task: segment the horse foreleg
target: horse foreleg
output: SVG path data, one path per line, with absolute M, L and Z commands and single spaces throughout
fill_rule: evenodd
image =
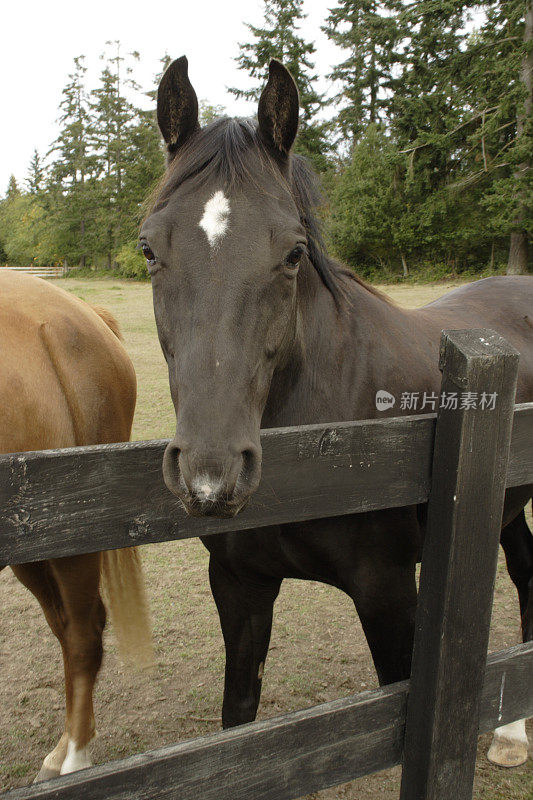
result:
M 419 544 L 415 526 L 410 523 L 410 517 L 398 515 L 395 525 L 377 515 L 369 516 L 363 534 L 355 538 L 354 547 L 340 574 L 341 586 L 353 600 L 369 646 L 380 684 L 384 685 L 406 679 L 410 676 L 417 596 L 415 572 Z
M 12 566 L 13 572 L 22 583 L 32 592 L 39 602 L 49 625 L 62 647 L 65 676 L 66 716 L 65 730 L 55 748 L 47 755 L 35 781 L 51 778 L 91 765 L 87 745 L 94 735 L 95 728 L 92 701 L 93 687 L 102 657 L 102 632 L 105 622 L 105 611 L 99 595 L 99 580 L 100 558 L 99 553 L 69 558 Z
M 211 589 L 217 606 L 226 649 L 225 683 L 222 716 L 223 728 L 254 721 L 259 703 L 263 672 L 270 639 L 274 601 L 278 594 L 281 581 L 267 580 L 256 583 L 247 580 L 245 584 L 211 556 L 209 570 Z
M 524 642 L 533 640 L 533 538 L 526 521 L 523 509 L 520 514 L 502 530 L 501 543 L 504 549 L 509 574 L 518 591 L 522 625 L 522 637 Z M 524 719 L 495 729 L 493 740 L 487 755 L 488 760 L 500 766 L 509 767 L 519 766 L 527 761 L 528 753 L 528 741 Z

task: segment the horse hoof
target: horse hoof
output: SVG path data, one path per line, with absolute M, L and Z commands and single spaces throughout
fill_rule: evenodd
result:
M 494 739 L 494 740 L 486 756 L 490 762 L 501 767 L 511 768 L 520 766 L 527 762 L 528 754 L 528 747 L 524 742 L 502 738 Z
M 47 767 L 43 765 L 32 783 L 36 783 L 54 778 L 60 776 L 60 770 Z

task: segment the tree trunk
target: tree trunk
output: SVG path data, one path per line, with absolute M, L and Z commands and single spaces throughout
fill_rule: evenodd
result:
M 409 271 L 406 259 L 404 254 L 401 250 L 400 252 L 401 258 L 403 271 L 403 275 L 404 277 L 408 277 L 409 275 Z
M 509 255 L 507 269 L 507 274 L 526 274 L 528 270 L 528 234 L 524 227 L 524 223 L 528 213 L 526 193 L 523 184 L 523 175 L 529 175 L 531 167 L 529 161 L 520 164 L 515 174 L 515 178 L 517 182 L 520 206 L 515 222 L 515 229 L 511 233 Z M 533 0 L 526 0 L 525 7 L 525 17 L 524 40 L 525 48 L 520 70 L 520 79 L 525 89 L 525 97 L 523 105 L 519 110 L 517 116 L 517 141 L 523 135 L 526 122 L 531 117 L 533 110 L 533 49 L 530 45 L 533 41 Z
M 80 267 L 83 268 L 86 266 L 85 244 L 85 219 L 81 220 L 80 228 L 82 251 L 80 259 Z
M 528 270 L 528 237 L 526 232 L 522 231 L 512 231 L 510 239 L 510 246 L 506 274 L 527 274 Z

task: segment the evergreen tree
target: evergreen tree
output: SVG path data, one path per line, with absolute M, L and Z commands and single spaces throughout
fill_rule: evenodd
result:
M 490 111 L 483 130 L 478 134 L 483 152 L 484 170 L 494 175 L 493 179 L 483 195 L 482 202 L 489 213 L 494 227 L 501 234 L 509 234 L 510 240 L 507 268 L 507 273 L 526 273 L 528 269 L 528 242 L 533 236 L 533 182 L 531 177 L 533 160 L 533 5 L 531 0 L 508 0 L 508 2 L 493 2 L 488 5 L 487 21 L 481 32 L 477 46 L 484 55 L 485 68 L 482 75 L 476 74 L 479 90 L 486 97 L 485 104 Z
M 124 171 L 122 185 L 122 210 L 124 222 L 116 255 L 116 260 L 122 273 L 128 277 L 146 277 L 146 262 L 138 250 L 138 230 L 146 203 L 164 171 L 165 161 L 165 153 L 156 118 L 155 107 L 157 92 L 157 86 L 164 72 L 171 62 L 171 58 L 166 54 L 161 60 L 161 70 L 155 81 L 156 87 L 146 91 L 145 95 L 151 99 L 154 105 L 154 110 L 144 111 L 136 109 L 136 115 L 127 130 L 127 139 L 129 158 L 128 168 Z
M 95 203 L 92 189 L 98 163 L 90 150 L 89 141 L 92 129 L 87 92 L 85 86 L 85 75 L 84 56 L 74 57 L 74 70 L 69 76 L 69 80 L 62 93 L 59 122 L 60 132 L 49 153 L 56 155 L 48 176 L 48 196 L 46 200 L 55 242 L 54 247 L 58 260 L 65 260 L 85 266 L 88 254 L 94 250 L 98 237 L 95 222 Z
M 340 85 L 338 93 L 332 98 L 334 103 L 341 106 L 335 118 L 334 123 L 341 136 L 341 143 L 355 144 L 368 125 L 386 120 L 392 78 L 394 68 L 401 60 L 399 46 L 402 36 L 399 13 L 401 6 L 400 0 L 339 0 L 337 6 L 332 8 L 322 29 L 337 46 L 347 52 L 347 57 L 335 67 L 328 77 Z
M 131 77 L 132 67 L 124 64 L 125 59 L 120 53 L 120 42 L 112 42 L 115 49 L 113 54 L 106 59 L 106 64 L 101 74 L 99 87 L 91 93 L 90 107 L 93 118 L 91 145 L 97 155 L 99 166 L 99 179 L 97 185 L 98 209 L 98 223 L 101 230 L 99 251 L 105 258 L 108 268 L 112 266 L 114 255 L 119 247 L 131 234 L 131 221 L 128 217 L 128 205 L 124 191 L 124 182 L 126 166 L 132 164 L 132 131 L 139 118 L 136 110 L 125 94 L 125 89 L 138 90 L 138 85 Z M 139 57 L 139 53 L 132 53 L 131 57 L 136 61 Z
M 26 182 L 29 193 L 33 195 L 38 195 L 42 191 L 44 187 L 45 171 L 43 161 L 37 150 L 35 148 L 29 167 L 28 175 Z
M 392 268 L 395 262 L 402 262 L 407 272 L 406 254 L 410 248 L 404 244 L 405 233 L 400 227 L 406 212 L 398 174 L 397 154 L 394 145 L 381 128 L 372 123 L 353 147 L 351 161 L 339 177 L 332 193 L 332 212 L 329 224 L 329 236 L 336 254 L 344 261 L 368 274 L 384 268 Z
M 20 195 L 20 190 L 18 184 L 14 175 L 12 174 L 9 179 L 8 186 L 6 192 L 6 199 L 10 200 Z
M 300 124 L 298 136 L 294 147 L 295 151 L 309 158 L 319 172 L 327 168 L 327 154 L 330 148 L 326 138 L 327 127 L 326 123 L 317 121 L 316 116 L 325 103 L 323 96 L 319 95 L 314 87 L 317 77 L 313 72 L 314 65 L 311 59 L 316 50 L 315 46 L 298 35 L 298 22 L 306 17 L 302 10 L 303 0 L 264 0 L 264 27 L 258 27 L 246 24 L 254 38 L 252 42 L 238 44 L 241 52 L 236 59 L 240 69 L 245 70 L 258 83 L 254 88 L 248 89 L 228 88 L 236 97 L 258 101 L 267 76 L 269 63 L 272 58 L 280 60 L 290 71 L 298 87 L 300 98 Z
M 210 104 L 206 99 L 200 99 L 199 104 L 199 121 L 201 126 L 205 126 L 216 119 L 225 115 L 225 110 L 223 106 Z

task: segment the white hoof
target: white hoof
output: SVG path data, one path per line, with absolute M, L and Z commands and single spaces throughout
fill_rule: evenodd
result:
M 487 755 L 488 760 L 497 765 L 503 767 L 516 767 L 526 763 L 528 756 L 528 740 L 525 728 L 525 720 L 520 720 L 496 729 L 492 743 Z
M 60 770 L 67 751 L 67 744 L 68 738 L 66 733 L 63 733 L 57 745 L 45 758 L 41 768 L 33 782 L 36 783 L 45 780 L 47 780 L 60 775 Z

